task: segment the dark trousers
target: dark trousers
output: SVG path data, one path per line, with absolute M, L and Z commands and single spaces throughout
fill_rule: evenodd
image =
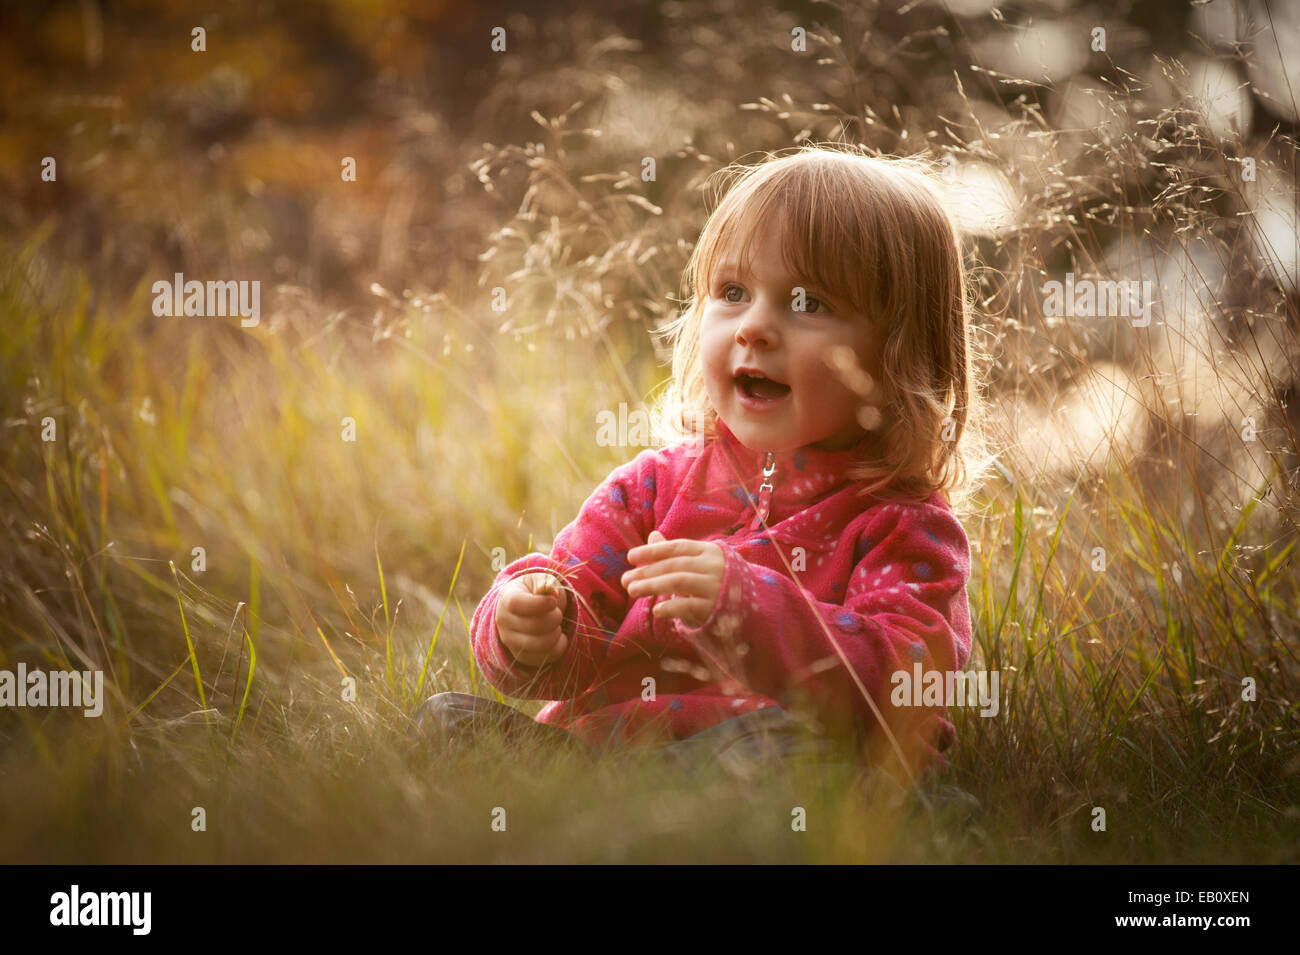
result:
M 713 762 L 732 772 L 749 777 L 757 769 L 791 761 L 826 763 L 850 763 L 852 758 L 839 743 L 818 735 L 780 707 L 766 707 L 727 719 L 688 738 L 657 746 L 640 746 L 635 752 L 655 751 L 676 764 L 695 768 Z M 448 742 L 471 743 L 480 732 L 499 733 L 509 740 L 533 742 L 597 756 L 598 752 L 581 738 L 560 727 L 541 723 L 512 708 L 488 698 L 447 691 L 427 699 L 412 715 L 419 733 Z
M 888 772 L 862 764 L 858 756 L 842 744 L 820 735 L 779 707 L 767 707 L 733 717 L 684 739 L 657 746 L 647 746 L 605 754 L 604 758 L 620 759 L 653 752 L 686 769 L 698 769 L 714 763 L 735 777 L 749 780 L 796 762 L 840 766 L 858 774 L 859 788 L 900 806 L 909 795 Z M 455 692 L 443 692 L 430 697 L 412 715 L 417 733 L 445 744 L 471 745 L 480 733 L 500 734 L 509 741 L 530 741 L 538 745 L 581 753 L 594 760 L 603 756 L 583 739 L 563 728 L 541 723 L 510 707 L 491 699 Z M 955 812 L 965 821 L 977 819 L 983 809 L 976 797 L 954 785 L 939 785 L 925 788 L 925 802 L 930 808 Z

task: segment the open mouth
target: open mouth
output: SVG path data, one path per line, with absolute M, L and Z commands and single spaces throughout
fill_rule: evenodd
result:
M 760 375 L 755 375 L 747 373 L 740 373 L 735 376 L 735 383 L 738 390 L 741 394 L 749 398 L 760 401 L 776 401 L 790 394 L 791 390 L 790 386 Z

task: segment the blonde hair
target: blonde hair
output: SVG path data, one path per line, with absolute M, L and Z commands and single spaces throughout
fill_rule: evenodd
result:
M 655 331 L 671 346 L 672 377 L 652 408 L 653 427 L 664 441 L 715 437 L 717 414 L 706 393 L 699 345 L 701 320 L 713 271 L 738 235 L 743 260 L 753 239 L 776 215 L 782 217 L 786 259 L 796 274 L 842 299 L 856 316 L 882 325 L 879 381 L 874 392 L 858 387 L 863 406 L 876 405 L 886 426 L 850 470 L 850 477 L 867 482 L 869 494 L 921 501 L 940 491 L 951 501 L 990 466 L 981 429 L 980 374 L 976 371 L 961 241 L 934 179 L 933 165 L 919 158 L 876 157 L 855 146 L 808 145 L 783 158 L 772 152 L 753 165 L 732 164 L 718 173 L 728 188 L 707 221 L 683 274 L 683 311 Z

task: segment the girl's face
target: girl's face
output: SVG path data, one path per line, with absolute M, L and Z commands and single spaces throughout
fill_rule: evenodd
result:
M 862 367 L 879 383 L 878 336 L 865 316 L 851 314 L 831 290 L 815 288 L 786 269 L 781 253 L 783 236 L 767 229 L 752 245 L 750 269 L 744 272 L 735 258 L 723 257 L 711 278 L 701 320 L 701 358 L 707 392 L 716 412 L 740 442 L 752 451 L 789 451 L 808 446 L 835 451 L 853 446 L 865 433 L 856 416 L 861 399 L 843 382 L 828 361 L 836 346 L 849 346 Z M 754 385 L 738 371 L 746 366 L 787 387 L 765 384 Z M 804 311 L 796 310 L 796 286 L 805 289 Z

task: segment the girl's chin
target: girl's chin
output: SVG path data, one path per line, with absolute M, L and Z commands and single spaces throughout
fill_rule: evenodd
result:
M 755 416 L 747 415 L 743 410 L 728 419 L 726 424 L 742 445 L 753 451 L 775 451 L 792 450 L 800 445 L 796 442 L 791 443 L 787 433 L 788 429 L 776 427 L 775 422 L 760 417 L 755 421 Z

